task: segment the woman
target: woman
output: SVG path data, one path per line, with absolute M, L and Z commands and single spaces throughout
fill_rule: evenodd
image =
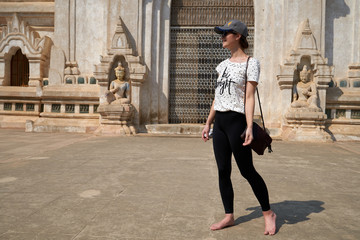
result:
M 270 208 L 267 187 L 261 176 L 257 172 L 253 166 L 251 149 L 249 145 L 253 139 L 252 131 L 255 99 L 255 90 L 259 79 L 260 67 L 258 60 L 251 58 L 245 54 L 244 49 L 248 48 L 248 43 L 246 39 L 248 32 L 245 24 L 237 20 L 233 20 L 220 27 L 215 27 L 215 32 L 222 35 L 223 47 L 229 49 L 231 53 L 231 57 L 225 60 L 218 65 L 216 69 L 219 74 L 217 81 L 214 100 L 205 126 L 202 132 L 202 139 L 206 142 L 208 139 L 210 127 L 215 118 L 213 137 L 213 147 L 218 168 L 219 182 L 220 192 L 225 211 L 225 218 L 209 227 L 212 230 L 219 230 L 234 225 L 233 202 L 234 196 L 231 179 L 231 155 L 233 154 L 239 169 L 242 175 L 250 184 L 256 197 L 260 203 L 265 221 L 265 235 L 274 235 L 276 231 L 276 215 Z M 245 75 L 247 65 L 247 84 L 245 88 Z M 245 140 L 241 139 L 241 135 L 245 130 Z M 244 94 L 246 98 L 244 104 Z

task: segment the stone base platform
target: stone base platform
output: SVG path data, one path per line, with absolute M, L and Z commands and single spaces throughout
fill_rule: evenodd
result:
M 7 128 L 20 129 L 24 129 L 27 120 L 35 121 L 36 120 L 40 117 L 36 116 L 30 116 L 6 115 L 2 115 L 4 116 L 0 116 L 0 128 Z
M 130 126 L 124 125 L 103 125 L 102 123 L 102 125 L 98 127 L 94 133 L 97 135 L 124 135 L 129 136 L 134 135 L 137 133 L 135 128 L 131 124 Z
M 285 127 L 282 134 L 282 139 L 288 141 L 294 141 L 315 142 L 329 142 L 333 141 L 332 138 L 329 133 L 318 127 L 303 127 L 299 126 L 301 127 L 294 127 L 296 128 L 290 127 Z
M 115 104 L 100 104 L 98 111 L 101 115 L 100 122 L 101 125 L 96 129 L 95 134 L 100 135 L 125 135 L 129 136 L 138 133 L 133 124 L 133 117 L 135 109 L 132 104 Z
M 73 133 L 92 133 L 98 128 L 99 124 L 99 119 L 76 119 L 54 118 L 39 118 L 34 121 L 28 120 L 25 125 L 25 132 L 49 132 L 56 133 L 54 132 L 60 133 L 58 132 L 66 133 L 64 132 Z
M 326 131 L 327 131 L 332 135 L 334 140 L 339 141 L 360 141 L 360 120 L 358 119 L 330 119 L 326 121 Z
M 311 109 L 291 109 L 285 116 L 287 124 L 283 127 L 282 138 L 283 140 L 292 141 L 320 142 L 329 142 L 333 141 L 330 134 L 325 131 L 325 122 L 326 116 L 323 112 L 317 111 L 311 111 Z

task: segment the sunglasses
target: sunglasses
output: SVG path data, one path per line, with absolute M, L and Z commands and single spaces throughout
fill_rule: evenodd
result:
M 223 38 L 227 36 L 229 34 L 237 34 L 233 31 L 224 31 L 223 33 L 222 31 L 221 37 Z

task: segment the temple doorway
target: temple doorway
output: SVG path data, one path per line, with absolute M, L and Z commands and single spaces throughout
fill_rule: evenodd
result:
M 169 117 L 169 123 L 205 123 L 209 112 L 214 95 L 215 82 L 217 77 L 215 67 L 223 60 L 230 56 L 228 50 L 222 48 L 222 43 L 219 36 L 213 30 L 214 26 L 224 25 L 228 21 L 232 19 L 237 19 L 247 24 L 249 34 L 248 38 L 249 46 L 247 53 L 251 55 L 253 51 L 254 21 L 254 7 L 253 0 L 233 0 L 229 1 L 217 0 L 173 0 L 171 8 L 170 55 L 170 82 Z
M 16 53 L 12 56 L 11 63 L 11 86 L 28 86 L 29 78 L 29 62 L 26 56 L 22 53 L 21 49 L 18 49 Z

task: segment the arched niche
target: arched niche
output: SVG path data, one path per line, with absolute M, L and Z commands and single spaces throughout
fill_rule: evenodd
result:
M 277 77 L 281 93 L 282 125 L 282 138 L 286 140 L 297 141 L 330 141 L 331 139 L 328 133 L 324 131 L 326 116 L 325 112 L 326 98 L 326 91 L 332 78 L 332 67 L 327 64 L 327 59 L 323 57 L 317 48 L 315 38 L 310 28 L 309 20 L 306 20 L 300 24 L 297 32 L 293 46 L 288 57 L 280 67 L 280 73 Z M 295 86 L 297 86 L 300 78 L 299 74 L 302 70 L 306 65 L 308 71 L 309 77 L 313 83 L 311 92 L 316 92 L 316 97 L 311 97 L 305 92 L 302 96 L 309 96 L 309 99 L 316 99 L 316 103 L 313 102 L 303 105 L 303 99 L 299 102 L 294 101 L 294 96 Z M 300 84 L 300 89 L 306 88 L 306 86 Z M 296 95 L 298 97 L 300 93 L 298 91 Z
M 41 86 L 43 78 L 47 78 L 49 73 L 50 53 L 51 47 L 53 44 L 52 40 L 48 37 L 44 37 L 40 38 L 40 35 L 35 31 L 24 21 L 20 21 L 16 13 L 14 14 L 11 21 L 8 21 L 7 25 L 2 28 L 2 32 L 0 35 L 0 86 L 10 86 L 11 70 L 11 60 L 13 56 L 20 49 L 29 61 L 29 86 Z
M 323 112 L 325 112 L 326 96 L 326 90 L 328 87 L 333 75 L 333 67 L 328 65 L 327 59 L 322 56 L 316 45 L 316 41 L 311 29 L 310 30 L 310 25 L 308 18 L 300 24 L 295 39 L 293 48 L 290 51 L 289 55 L 282 65 L 280 65 L 280 72 L 277 76 L 278 82 L 281 92 L 281 100 L 283 115 L 284 116 L 292 101 L 292 91 L 296 78 L 297 73 L 305 64 L 312 69 L 314 74 L 313 77 L 314 81 L 318 86 L 320 106 Z
M 11 70 L 10 85 L 13 86 L 28 86 L 29 78 L 29 61 L 26 55 L 22 54 L 21 48 L 20 50 L 19 48 L 13 56 L 12 55 L 11 64 Z
M 131 104 L 135 107 L 135 112 L 133 121 L 136 128 L 138 128 L 140 124 L 141 113 L 140 110 L 142 103 L 142 85 L 145 80 L 147 73 L 147 67 L 142 64 L 140 57 L 135 55 L 134 50 L 130 47 L 128 38 L 127 34 L 124 30 L 124 24 L 121 18 L 119 19 L 115 33 L 112 39 L 111 48 L 108 50 L 106 55 L 101 56 L 100 63 L 95 66 L 94 75 L 98 82 L 100 86 L 100 90 L 99 97 L 103 95 L 108 88 L 110 82 L 115 79 L 113 71 L 119 60 L 122 62 L 123 66 L 128 72 L 126 73 L 130 84 L 131 90 Z

